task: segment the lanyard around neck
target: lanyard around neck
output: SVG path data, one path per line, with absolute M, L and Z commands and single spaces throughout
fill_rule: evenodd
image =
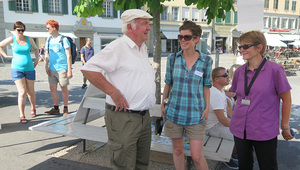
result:
M 246 86 L 248 85 L 247 68 L 246 66 L 245 69 L 245 77 L 244 75 L 245 81 L 245 86 L 244 84 L 245 90 L 245 96 L 247 97 L 253 84 L 259 73 L 262 68 L 266 62 L 267 61 L 265 57 L 263 61 L 255 73 L 254 76 L 251 81 L 249 85 L 250 86 Z

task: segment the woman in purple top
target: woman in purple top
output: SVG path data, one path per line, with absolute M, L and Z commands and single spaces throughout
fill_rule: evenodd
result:
M 235 143 L 238 156 L 239 166 L 239 170 L 249 169 L 253 169 L 253 149 L 254 147 L 260 169 L 278 169 L 277 162 L 277 136 L 279 135 L 280 107 L 280 100 L 282 100 L 282 118 L 281 123 L 282 135 L 285 140 L 290 140 L 294 138 L 290 133 L 289 122 L 291 111 L 291 88 L 286 77 L 283 67 L 271 61 L 267 61 L 264 55 L 266 48 L 266 40 L 262 32 L 258 31 L 252 31 L 245 33 L 238 38 L 238 42 L 241 44 L 239 48 L 243 56 L 243 59 L 248 61 L 244 65 L 240 66 L 235 72 L 232 84 L 230 91 L 236 93 L 237 97 L 237 101 L 230 124 L 230 130 L 234 136 Z

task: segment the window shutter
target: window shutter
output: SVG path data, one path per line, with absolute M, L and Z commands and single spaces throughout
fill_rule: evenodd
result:
M 38 0 L 31 0 L 31 4 L 32 12 L 38 12 Z
M 237 24 L 238 18 L 237 19 L 238 15 L 236 10 L 234 13 L 234 24 Z
M 216 18 L 216 23 L 221 23 L 222 21 L 222 19 L 217 17 Z
M 42 3 L 43 7 L 43 13 L 49 13 L 49 1 L 47 0 L 43 0 L 43 5 Z
M 121 16 L 124 11 L 123 7 L 120 11 L 120 19 L 121 17 Z
M 269 17 L 268 20 L 269 20 L 268 24 L 268 28 L 271 28 L 271 17 Z
M 113 18 L 118 18 L 118 13 L 115 9 L 113 5 Z
M 78 2 L 78 0 L 72 0 L 72 15 L 77 15 L 77 13 L 74 13 L 74 9 Z
M 226 12 L 225 16 L 226 14 L 225 23 L 231 23 L 231 11 L 230 11 Z
M 68 14 L 68 0 L 62 0 L 62 14 Z
M 16 2 L 14 1 L 9 1 L 9 10 L 14 11 L 16 11 Z
M 98 16 L 99 17 L 103 17 L 103 12 L 102 15 Z M 103 7 L 103 4 L 100 5 Z

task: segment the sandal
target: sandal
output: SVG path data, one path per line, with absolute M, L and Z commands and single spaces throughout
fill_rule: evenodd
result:
M 27 118 L 26 120 L 25 116 L 21 116 L 23 117 L 19 117 L 20 123 L 25 124 L 27 123 Z
M 32 110 L 31 111 L 30 117 L 36 117 L 36 109 Z

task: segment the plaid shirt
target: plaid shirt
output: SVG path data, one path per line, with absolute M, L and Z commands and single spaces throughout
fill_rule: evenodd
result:
M 167 119 L 177 124 L 184 125 L 193 125 L 201 123 L 205 118 L 201 119 L 201 116 L 205 107 L 204 95 L 203 90 L 204 86 L 211 87 L 211 81 L 212 59 L 204 54 L 196 50 L 199 54 L 199 58 L 192 67 L 188 71 L 186 65 L 185 60 L 182 55 L 182 51 L 178 52 L 175 59 L 174 68 L 172 68 L 171 64 L 174 58 L 172 53 L 168 58 L 165 83 L 172 85 L 172 90 L 170 94 L 170 100 L 168 105 L 165 111 L 165 115 Z

